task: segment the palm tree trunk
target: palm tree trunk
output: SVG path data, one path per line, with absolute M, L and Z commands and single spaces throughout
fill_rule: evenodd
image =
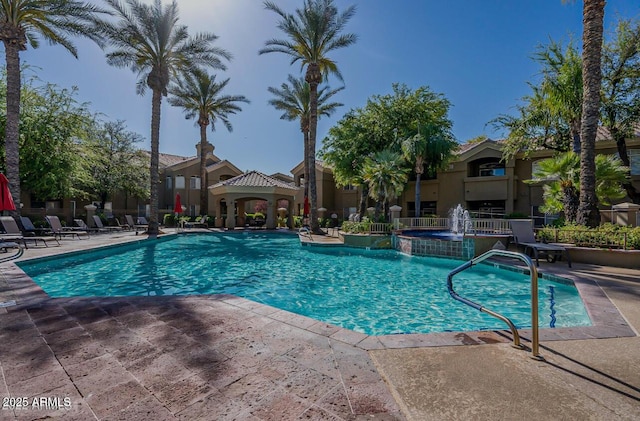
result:
M 420 191 L 421 177 L 421 172 L 416 172 L 415 196 L 415 217 L 420 217 L 421 215 L 421 195 Z
M 597 206 L 598 200 L 595 191 L 596 184 L 595 171 L 595 144 L 599 117 L 601 77 L 601 57 L 603 38 L 603 25 L 605 0 L 583 0 L 583 98 L 581 128 L 580 181 L 580 204 L 578 209 L 577 222 L 592 227 L 597 227 L 600 223 L 600 214 Z
M 200 176 L 201 180 L 200 197 L 200 215 L 207 215 L 208 211 L 208 202 L 206 178 L 206 157 L 205 150 L 207 143 L 207 137 L 206 133 L 207 125 L 203 124 L 200 124 L 200 134 L 201 138 L 200 147 Z
M 309 150 L 309 133 L 308 128 L 304 129 L 303 128 L 304 150 L 303 154 L 304 156 L 303 164 L 304 168 L 304 178 L 305 182 L 304 187 L 304 198 L 309 198 L 309 176 L 310 170 L 308 158 Z
M 579 205 L 579 198 L 577 190 L 575 186 L 571 185 L 563 188 L 563 196 L 564 212 L 566 221 L 575 224 Z
M 15 216 L 19 216 L 20 212 L 20 198 L 21 194 L 20 185 L 20 173 L 19 168 L 20 164 L 19 153 L 19 132 L 21 83 L 20 76 L 20 60 L 18 43 L 4 41 L 6 57 L 7 73 L 6 120 L 5 137 L 5 159 L 6 175 L 9 182 L 9 188 L 16 207 Z
M 148 227 L 148 233 L 149 237 L 155 237 L 159 234 L 158 213 L 158 203 L 159 199 L 158 195 L 159 179 L 159 140 L 162 92 L 158 89 L 153 89 L 152 106 L 151 131 L 151 151 L 150 174 L 150 215 Z
M 362 193 L 360 199 L 359 207 L 358 212 L 360 216 L 361 217 L 365 216 L 368 203 L 369 191 L 369 187 L 367 183 L 363 183 L 361 187 L 362 189 Z
M 317 63 L 310 63 L 307 68 L 305 79 L 309 84 L 310 90 L 310 96 L 309 107 L 310 111 L 309 126 L 309 147 L 307 153 L 307 158 L 309 166 L 309 182 L 310 204 L 310 220 L 311 230 L 315 233 L 321 233 L 319 226 L 318 215 L 317 190 L 315 164 L 315 154 L 317 125 L 318 85 L 321 80 L 321 75 L 319 67 Z

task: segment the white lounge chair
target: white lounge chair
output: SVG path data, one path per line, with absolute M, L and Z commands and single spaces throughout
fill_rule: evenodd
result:
M 531 220 L 512 220 L 510 222 L 512 233 L 516 246 L 523 247 L 523 251 L 526 255 L 532 252 L 536 262 L 536 266 L 539 266 L 539 256 L 540 252 L 544 253 L 554 261 L 558 256 L 565 255 L 567 260 L 568 266 L 571 267 L 571 263 L 570 256 L 566 248 L 557 244 L 550 244 L 537 242 L 534 233 Z

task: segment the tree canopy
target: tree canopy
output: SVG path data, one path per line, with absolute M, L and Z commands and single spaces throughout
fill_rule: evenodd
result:
M 367 102 L 365 107 L 351 110 L 330 130 L 328 135 L 324 140 L 320 156 L 332 167 L 337 185 L 345 185 L 349 184 L 363 186 L 363 195 L 359 211 L 362 215 L 366 206 L 365 199 L 370 188 L 363 178 L 364 162 L 366 158 L 388 149 L 401 154 L 403 141 L 405 145 L 403 167 L 415 173 L 435 175 L 436 171 L 443 166 L 456 148 L 457 144 L 450 131 L 452 124 L 448 117 L 449 101 L 441 94 L 434 93 L 427 85 L 413 90 L 403 84 L 392 84 L 392 93 L 384 95 L 373 95 Z
M 147 198 L 149 189 L 147 156 L 133 145 L 141 140 L 140 135 L 127 131 L 123 122 L 100 122 L 97 117 L 90 109 L 90 104 L 78 102 L 76 88 L 64 89 L 49 83 L 42 84 L 34 77 L 22 84 L 20 131 L 20 180 L 23 189 L 30 192 L 36 201 L 59 200 L 64 198 L 95 199 L 106 200 L 106 196 L 118 190 L 135 197 Z M 0 103 L 0 132 L 4 132 L 6 121 L 3 103 Z M 0 100 L 3 95 L 2 85 L 6 82 L 3 77 L 0 81 Z M 0 153 L 4 154 L 5 150 L 2 146 Z M 0 170 L 4 170 L 2 160 Z

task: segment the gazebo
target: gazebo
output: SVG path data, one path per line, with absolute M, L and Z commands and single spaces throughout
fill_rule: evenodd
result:
M 244 203 L 249 200 L 263 200 L 267 202 L 266 229 L 276 229 L 276 217 L 278 213 L 278 201 L 282 199 L 288 200 L 288 209 L 287 226 L 293 230 L 293 210 L 295 196 L 301 188 L 257 171 L 251 171 L 227 180 L 222 181 L 209 187 L 209 193 L 214 196 L 216 216 L 223 216 L 223 201 L 226 205 L 226 213 L 227 217 L 224 226 L 229 229 L 233 229 L 237 226 L 236 215 L 237 209 L 244 209 Z M 223 227 L 223 221 L 220 217 L 216 219 L 216 227 Z

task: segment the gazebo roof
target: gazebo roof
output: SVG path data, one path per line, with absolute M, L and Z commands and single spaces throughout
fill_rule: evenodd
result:
M 267 175 L 257 171 L 251 171 L 227 180 L 222 181 L 209 187 L 211 189 L 224 186 L 229 187 L 247 187 L 270 188 L 280 188 L 289 189 L 293 191 L 298 191 L 299 187 Z

